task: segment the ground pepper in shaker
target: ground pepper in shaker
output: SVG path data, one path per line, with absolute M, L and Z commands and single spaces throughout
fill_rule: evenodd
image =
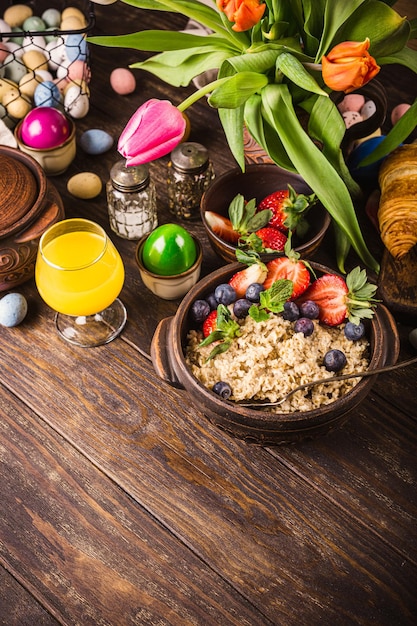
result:
M 189 220 L 198 218 L 201 197 L 214 177 L 214 171 L 206 148 L 201 144 L 194 142 L 185 142 L 178 145 L 171 153 L 171 159 L 168 164 L 167 187 L 170 211 L 177 217 Z
M 112 230 L 118 235 L 126 239 L 137 240 L 157 227 L 156 188 L 150 177 L 149 168 L 147 164 L 126 167 L 124 158 L 114 164 L 110 172 L 110 177 L 106 185 L 106 191 L 110 224 Z

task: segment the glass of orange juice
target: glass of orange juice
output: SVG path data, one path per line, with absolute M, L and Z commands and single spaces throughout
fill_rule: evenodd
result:
M 58 331 L 64 339 L 73 344 L 84 347 L 92 347 L 107 343 L 119 335 L 126 322 L 127 316 L 125 307 L 118 297 L 124 282 L 124 267 L 120 255 L 102 227 L 88 219 L 74 218 L 57 222 L 44 232 L 40 240 L 35 268 L 35 279 L 38 290 L 43 300 L 56 311 L 55 322 Z

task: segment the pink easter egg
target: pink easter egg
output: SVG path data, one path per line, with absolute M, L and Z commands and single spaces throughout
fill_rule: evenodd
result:
M 0 63 L 4 63 L 3 62 L 7 57 L 10 53 L 10 51 L 6 43 L 4 43 L 0 41 Z
M 392 110 L 391 117 L 391 121 L 393 125 L 395 125 L 411 106 L 410 104 L 403 103 L 398 105 Z
M 338 107 L 339 111 L 342 113 L 349 111 L 359 112 L 363 106 L 365 102 L 365 97 L 360 94 L 353 93 L 351 94 L 347 94 L 339 104 Z
M 20 137 L 23 143 L 30 147 L 40 149 L 48 149 L 56 147 L 62 144 L 69 138 L 71 130 L 70 124 L 65 115 L 55 108 L 51 107 L 38 107 L 31 110 L 23 119 L 20 131 Z
M 76 60 L 68 65 L 68 72 L 67 76 L 70 81 L 83 80 L 88 84 L 91 79 L 91 72 L 88 65 L 84 61 Z
M 112 88 L 117 94 L 122 95 L 127 95 L 134 92 L 136 85 L 136 81 L 135 77 L 131 71 L 125 68 L 116 68 L 111 72 L 110 79 L 110 84 Z

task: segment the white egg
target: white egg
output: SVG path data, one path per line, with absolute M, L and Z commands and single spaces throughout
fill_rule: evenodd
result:
M 28 308 L 26 299 L 22 294 L 16 293 L 9 293 L 0 299 L 0 324 L 6 327 L 14 327 L 21 323 L 26 316 Z
M 64 107 L 67 113 L 73 118 L 78 119 L 85 117 L 89 110 L 89 99 L 86 93 L 80 93 L 80 88 L 77 84 L 67 89 L 64 100 Z

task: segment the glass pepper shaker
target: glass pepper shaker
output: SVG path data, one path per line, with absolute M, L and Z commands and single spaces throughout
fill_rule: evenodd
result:
M 158 222 L 157 217 L 156 194 L 155 186 L 150 177 L 148 164 L 127 167 L 123 159 L 114 164 L 110 171 L 110 177 L 106 185 L 106 191 L 110 224 L 112 230 L 118 235 L 124 238 L 136 240 L 156 228 Z
M 214 177 L 214 171 L 206 148 L 201 144 L 194 142 L 185 142 L 178 145 L 171 153 L 171 159 L 168 164 L 167 188 L 170 212 L 180 218 L 189 220 L 198 218 L 201 197 Z

